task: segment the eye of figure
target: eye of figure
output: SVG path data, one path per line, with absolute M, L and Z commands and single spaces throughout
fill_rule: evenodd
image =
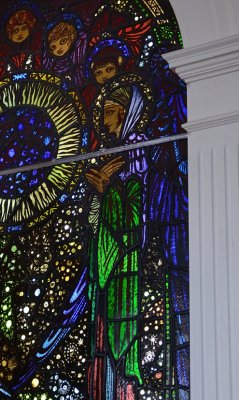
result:
M 99 76 L 102 75 L 102 70 L 99 70 L 95 71 L 95 76 Z
M 56 49 L 56 45 L 51 45 L 50 48 L 52 52 Z
M 106 115 L 110 116 L 113 115 L 114 111 L 115 110 L 106 110 Z
M 110 66 L 106 68 L 106 72 L 109 73 L 115 70 L 115 67 L 111 66 L 110 68 Z
M 63 37 L 60 41 L 60 45 L 63 45 L 67 43 L 68 41 L 67 37 Z
M 19 28 L 15 27 L 13 30 L 13 34 L 17 34 L 19 32 Z
M 21 27 L 22 31 L 24 31 L 28 30 L 28 26 L 26 24 L 22 25 L 22 29 Z

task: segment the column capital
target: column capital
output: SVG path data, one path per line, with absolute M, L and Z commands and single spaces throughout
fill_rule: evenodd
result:
M 220 75 L 227 74 L 239 70 L 239 34 L 194 47 L 188 48 L 165 54 L 164 57 L 167 61 L 172 69 L 188 84 L 197 81 Z
M 166 54 L 164 56 L 172 69 L 187 83 L 188 93 L 188 124 L 185 125 L 185 129 L 191 132 L 204 130 L 210 128 L 226 125 L 230 123 L 238 122 L 239 108 L 239 34 L 228 37 L 201 45 Z

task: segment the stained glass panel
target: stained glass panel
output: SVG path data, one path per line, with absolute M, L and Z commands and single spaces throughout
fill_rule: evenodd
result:
M 71 0 L 35 1 L 22 0 L 0 5 L 1 25 L 0 62 L 0 260 L 1 268 L 0 319 L 0 397 L 4 399 L 31 400 L 189 400 L 189 340 L 187 146 L 182 125 L 186 120 L 186 86 L 168 66 L 162 54 L 182 47 L 182 40 L 176 20 L 169 2 L 165 0 L 75 1 Z

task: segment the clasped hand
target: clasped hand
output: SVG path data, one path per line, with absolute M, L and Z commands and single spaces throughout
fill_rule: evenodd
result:
M 119 171 L 123 166 L 125 163 L 125 161 L 122 156 L 118 156 L 110 161 L 98 170 L 99 169 L 93 168 L 89 169 L 85 174 L 85 175 L 87 179 L 96 189 L 99 193 L 103 193 L 105 189 L 110 182 L 110 178 L 114 173 Z

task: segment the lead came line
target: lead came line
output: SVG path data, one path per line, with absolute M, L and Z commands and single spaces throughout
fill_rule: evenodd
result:
M 88 153 L 82 154 L 76 156 L 68 157 L 64 157 L 56 159 L 46 162 L 38 163 L 21 167 L 12 168 L 5 170 L 0 171 L 0 176 L 4 176 L 33 170 L 38 169 L 49 167 L 62 164 L 66 164 L 74 162 L 78 162 L 83 160 L 90 159 L 106 155 L 129 151 L 129 150 L 147 147 L 150 147 L 156 145 L 175 141 L 176 140 L 183 140 L 188 138 L 189 134 L 178 134 L 167 137 L 146 141 L 144 142 L 121 146 L 109 149 L 102 149 L 95 152 Z

